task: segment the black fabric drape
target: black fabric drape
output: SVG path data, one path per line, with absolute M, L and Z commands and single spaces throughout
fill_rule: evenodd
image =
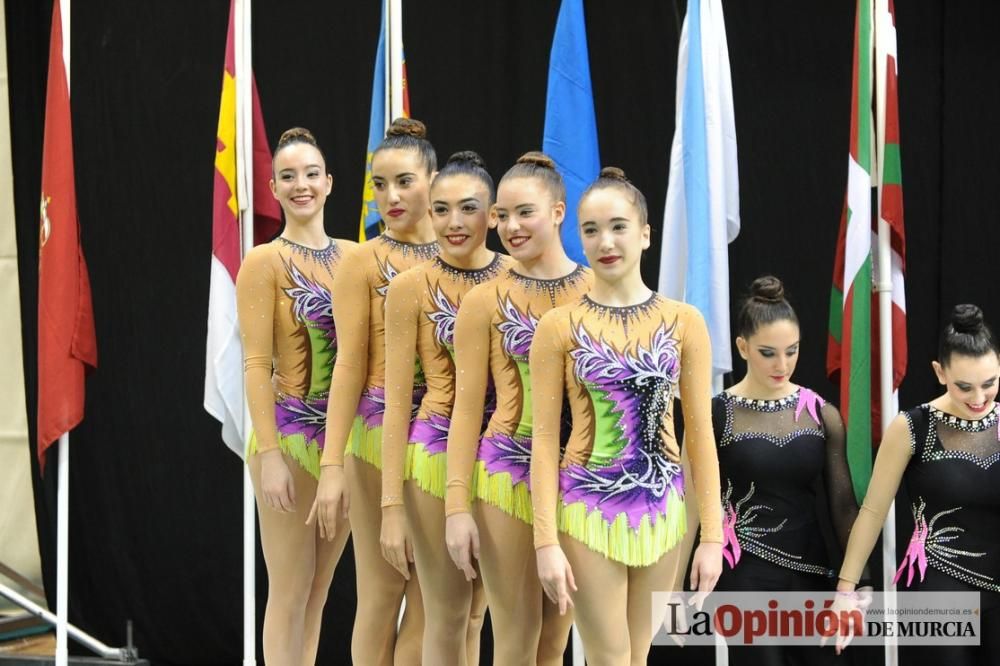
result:
M 124 643 L 124 621 L 134 619 L 139 650 L 158 664 L 238 664 L 241 652 L 241 465 L 220 441 L 218 425 L 202 408 L 214 151 L 228 0 L 164 2 L 94 0 L 72 6 L 72 94 L 80 219 L 93 288 L 101 368 L 88 380 L 86 420 L 72 435 L 71 601 L 73 621 L 110 643 Z M 854 3 L 751 2 L 725 1 L 739 144 L 742 232 L 730 249 L 733 305 L 755 276 L 770 272 L 784 279 L 800 317 L 804 345 L 796 379 L 836 401 L 838 392 L 823 374 L 834 241 L 846 184 Z M 903 407 L 929 399 L 939 391 L 930 369 L 942 316 L 957 302 L 978 302 L 995 325 L 1000 319 L 992 269 L 1000 239 L 996 111 L 1000 105 L 997 3 L 897 3 L 903 177 L 908 248 L 907 283 L 911 366 L 900 395 Z M 496 3 L 432 0 L 406 4 L 404 31 L 412 112 L 427 123 L 442 160 L 455 150 L 475 148 L 498 178 L 521 152 L 541 147 L 548 53 L 559 2 L 530 0 Z M 270 142 L 292 124 L 311 128 L 325 150 L 336 185 L 327 209 L 327 228 L 333 236 L 353 237 L 357 228 L 379 2 L 254 3 L 254 63 Z M 603 163 L 621 166 L 646 194 L 654 230 L 661 226 L 673 131 L 677 40 L 685 3 L 587 1 L 586 6 L 592 75 Z M 37 209 L 50 15 L 49 2 L 6 0 L 6 17 L 25 373 L 32 442 L 34 435 L 37 297 Z M 320 663 L 346 663 L 354 604 L 353 566 L 348 548 L 330 593 Z M 34 469 L 39 533 L 46 584 L 54 600 L 54 459 L 43 479 Z M 655 284 L 659 261 L 656 235 L 643 267 L 649 284 Z

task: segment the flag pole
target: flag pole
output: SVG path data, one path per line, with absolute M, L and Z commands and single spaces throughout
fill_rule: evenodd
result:
M 56 666 L 66 666 L 68 662 L 68 614 L 69 500 L 69 435 L 68 431 L 60 435 L 58 455 L 57 544 L 57 600 L 56 649 L 55 662 Z M 66 77 L 67 92 L 71 99 L 70 43 L 71 37 L 71 0 L 65 0 L 60 8 L 63 55 Z
M 70 636 L 104 657 L 117 657 L 121 660 L 136 653 L 130 645 L 125 648 L 110 648 L 69 624 L 69 525 L 70 521 L 69 482 L 70 465 L 69 429 L 58 436 L 56 554 L 56 611 L 54 615 L 0 584 L 0 594 L 38 617 L 43 617 L 56 627 L 56 645 L 54 664 L 64 666 L 68 663 L 68 641 Z M 49 77 L 47 82 L 46 103 L 46 144 L 49 139 L 48 126 L 53 96 L 53 79 L 51 74 L 61 66 L 64 75 L 67 113 L 69 109 L 71 78 L 70 46 L 71 40 L 71 0 L 52 0 L 52 39 L 61 41 L 61 53 L 50 52 L 57 42 L 50 43 Z M 42 262 L 43 250 L 39 247 L 40 293 L 42 284 Z M 41 215 L 46 226 L 48 221 L 45 209 L 48 200 L 46 196 Z M 46 168 L 42 167 L 42 187 L 46 189 Z M 68 117 L 62 120 L 68 123 L 71 137 L 72 121 Z M 55 99 L 62 97 L 62 90 L 56 88 Z M 83 362 L 96 367 L 96 358 Z M 51 158 L 47 148 L 43 162 Z M 77 219 L 65 221 L 76 226 Z M 75 215 L 75 201 L 70 201 Z M 89 309 L 89 287 L 86 291 Z M 61 60 L 57 65 L 53 62 L 57 57 Z M 52 440 L 46 435 L 46 445 Z M 69 178 L 74 177 L 71 166 Z M 39 327 L 44 325 L 40 316 Z M 76 251 L 80 251 L 78 238 Z M 44 456 L 39 463 L 45 465 Z
M 252 94 L 252 51 L 251 0 L 236 0 L 235 11 L 234 43 L 236 90 L 236 138 L 237 197 L 241 230 L 241 259 L 253 248 L 254 234 L 252 157 L 253 153 Z M 256 542 L 255 499 L 248 466 L 242 463 L 243 493 L 243 610 L 244 666 L 255 666 L 256 662 Z M 251 422 L 248 404 L 243 400 L 243 432 L 249 435 Z
M 402 0 L 388 0 L 388 11 L 387 40 L 388 56 L 386 60 L 388 71 L 386 79 L 389 90 L 388 104 L 389 116 L 387 128 L 391 121 L 404 115 L 403 66 L 402 13 Z
M 877 286 L 879 307 L 880 355 L 880 380 L 881 432 L 883 436 L 898 409 L 898 396 L 893 389 L 892 314 L 892 292 L 890 230 L 887 222 L 880 217 L 878 224 L 878 277 Z M 893 499 L 883 526 L 883 557 L 882 578 L 886 611 L 896 608 L 896 590 L 893 580 L 895 573 L 896 549 L 895 502 Z M 885 645 L 886 666 L 897 666 L 897 642 L 895 636 L 887 637 Z M 896 617 L 887 613 L 886 617 Z
M 57 542 L 57 613 L 56 636 L 56 666 L 66 666 L 68 661 L 68 535 L 69 487 L 68 483 L 69 465 L 69 432 L 62 434 L 59 439 L 58 458 Z
M 882 200 L 884 176 L 886 109 L 886 69 L 889 28 L 885 23 L 890 19 L 887 0 L 875 0 L 874 24 L 876 103 L 877 205 L 878 215 L 876 288 L 879 307 L 879 337 L 880 435 L 883 436 L 898 408 L 898 396 L 894 391 L 892 300 L 893 287 L 890 226 L 882 215 Z M 883 528 L 883 556 L 882 579 L 886 617 L 894 617 L 888 614 L 897 607 L 896 589 L 893 583 L 896 552 L 895 500 L 890 506 Z M 898 649 L 896 637 L 888 637 L 885 643 L 885 666 L 896 666 L 898 662 Z
M 391 94 L 391 70 L 389 52 L 390 54 L 390 44 L 388 35 L 390 34 L 390 11 L 389 0 L 383 0 L 382 25 L 382 33 L 385 37 L 382 43 L 383 55 L 383 81 L 384 87 L 383 102 L 383 134 L 392 122 Z
M 252 154 L 252 107 L 251 90 L 252 72 L 250 24 L 251 20 L 251 0 L 236 0 L 236 11 L 234 31 L 234 46 L 236 81 L 236 109 L 237 149 L 236 153 L 237 179 L 237 197 L 241 222 L 241 235 L 244 256 L 253 246 L 252 193 L 252 162 L 249 158 Z
M 387 115 L 385 124 L 386 130 L 391 125 L 392 121 L 404 115 L 402 70 L 403 66 L 402 13 L 402 0 L 386 0 L 384 16 L 385 23 L 386 73 L 385 77 L 386 87 L 386 102 L 385 107 Z M 401 626 L 408 599 L 404 596 L 401 603 L 397 620 L 397 629 Z

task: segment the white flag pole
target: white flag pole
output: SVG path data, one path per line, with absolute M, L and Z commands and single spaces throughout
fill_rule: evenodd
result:
M 252 119 L 251 86 L 252 68 L 251 64 L 250 35 L 251 4 L 250 0 L 236 0 L 234 39 L 236 87 L 236 111 L 237 149 L 236 153 L 237 173 L 237 197 L 241 220 L 243 251 L 252 246 L 252 221 L 248 222 L 248 214 L 252 215 L 252 186 L 248 148 L 252 148 Z
M 403 107 L 402 52 L 403 48 L 402 37 L 402 0 L 386 0 L 383 20 L 385 24 L 385 46 L 386 52 L 385 62 L 386 70 L 384 79 L 386 86 L 386 115 L 385 126 L 387 130 L 393 120 L 403 116 Z M 407 601 L 405 595 L 402 600 L 397 621 L 397 630 L 401 625 Z
M 57 600 L 56 649 L 55 662 L 56 666 L 68 666 L 68 604 L 69 514 L 69 432 L 60 435 L 58 455 L 57 538 Z M 61 24 L 63 57 L 67 86 L 67 93 L 70 94 L 71 71 L 70 67 L 71 11 L 70 0 L 64 0 L 61 4 Z
M 389 87 L 388 108 L 390 113 L 388 125 L 393 120 L 402 116 L 404 111 L 403 100 L 403 51 L 402 28 L 402 0 L 388 0 L 388 15 L 387 36 L 388 56 L 387 60 L 388 74 L 386 80 Z
M 890 34 L 893 29 L 888 9 L 888 0 L 875 0 L 874 23 L 876 102 L 877 207 L 878 226 L 876 263 L 877 269 L 876 288 L 878 296 L 879 313 L 880 395 L 881 414 L 880 433 L 884 434 L 898 408 L 898 397 L 893 388 L 893 357 L 892 294 L 893 290 L 890 226 L 881 216 L 885 145 L 886 99 L 886 66 L 889 49 L 895 50 Z M 890 506 L 883 528 L 882 571 L 885 617 L 892 617 L 897 604 L 896 589 L 893 583 L 896 554 L 895 501 Z M 898 662 L 898 644 L 895 637 L 886 637 L 884 658 L 886 666 L 896 666 Z
M 57 485 L 56 617 L 5 586 L 0 585 L 0 595 L 47 621 L 54 621 L 56 628 L 55 666 L 68 666 L 68 641 L 71 636 L 104 658 L 116 658 L 122 661 L 135 657 L 135 652 L 130 643 L 126 648 L 112 648 L 69 624 L 68 600 L 69 580 L 68 570 L 69 558 L 69 470 L 70 466 L 69 431 L 59 436 L 58 448 Z M 62 42 L 62 55 L 68 95 L 71 87 L 70 51 L 71 29 L 71 0 L 54 0 L 53 7 L 60 7 Z
M 254 234 L 252 154 L 253 156 L 252 55 L 251 0 L 236 0 L 234 35 L 236 90 L 236 109 L 237 149 L 236 154 L 238 202 L 241 227 L 242 257 L 253 248 Z M 248 467 L 243 464 L 243 608 L 244 666 L 255 666 L 256 662 L 256 547 L 255 499 Z M 243 426 L 241 430 L 245 447 L 249 435 L 251 419 L 245 398 L 243 404 Z
M 583 642 L 578 627 L 574 624 L 571 628 L 572 644 L 572 649 L 571 662 L 572 666 L 584 666 L 586 662 Z M 547 600 L 543 599 L 543 603 L 547 603 Z
M 392 122 L 391 87 L 390 42 L 390 13 L 391 9 L 389 0 L 383 0 L 382 25 L 382 32 L 385 37 L 382 44 L 383 54 L 383 81 L 384 85 L 383 108 L 384 112 L 383 125 L 383 134 Z
M 66 666 L 68 662 L 68 567 L 69 487 L 68 483 L 69 469 L 69 432 L 60 435 L 58 453 L 57 548 L 57 614 L 56 637 L 56 666 Z

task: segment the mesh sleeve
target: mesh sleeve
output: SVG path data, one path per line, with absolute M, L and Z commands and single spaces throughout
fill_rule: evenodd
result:
M 840 575 L 841 579 L 855 583 L 859 581 L 866 562 L 873 549 L 911 456 L 909 423 L 903 415 L 899 415 L 891 423 L 884 436 L 878 452 L 868 490 L 850 534 Z
M 845 552 L 852 527 L 858 515 L 858 510 L 846 456 L 846 435 L 843 422 L 837 408 L 828 403 L 820 409 L 825 433 L 826 449 L 826 457 L 824 469 L 824 478 L 832 520 L 841 551 Z

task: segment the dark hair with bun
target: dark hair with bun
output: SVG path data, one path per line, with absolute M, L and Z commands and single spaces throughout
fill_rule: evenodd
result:
M 554 202 L 566 202 L 566 189 L 562 178 L 556 168 L 556 164 L 551 157 L 540 151 L 530 151 L 519 157 L 517 161 L 504 175 L 500 180 L 500 184 L 509 179 L 518 178 L 536 178 L 542 181 L 548 190 Z
M 950 319 L 943 332 L 939 343 L 938 360 L 943 366 L 947 366 L 953 353 L 971 357 L 979 357 L 991 352 L 1000 354 L 996 339 L 991 329 L 985 322 L 982 310 L 974 304 L 960 304 L 953 308 Z
M 783 283 L 778 278 L 769 275 L 756 278 L 751 285 L 749 295 L 744 300 L 740 308 L 737 318 L 737 331 L 739 336 L 746 340 L 751 336 L 761 327 L 779 321 L 790 321 L 798 325 L 798 319 L 794 310 L 785 298 Z
M 315 148 L 320 154 L 323 159 L 324 167 L 326 163 L 325 157 L 314 136 L 309 130 L 301 127 L 293 127 L 283 132 L 280 137 L 274 153 L 274 158 L 276 158 L 279 152 L 289 146 L 300 143 L 309 145 Z M 273 158 L 272 160 L 272 171 L 273 169 Z
M 427 128 L 421 121 L 409 118 L 400 117 L 394 120 L 386 132 L 385 137 L 374 152 L 373 156 L 384 150 L 397 149 L 416 151 L 429 175 L 437 169 L 437 159 L 435 150 L 427 138 Z
M 628 196 L 630 203 L 635 207 L 639 214 L 640 223 L 644 225 L 648 224 L 648 209 L 645 197 L 642 193 L 626 176 L 624 171 L 618 167 L 608 166 L 602 168 L 597 179 L 588 186 L 581 196 L 578 208 L 582 205 L 587 196 L 596 190 L 611 188 L 618 189 Z
M 489 202 L 492 203 L 495 199 L 495 186 L 492 178 L 486 169 L 485 164 L 481 156 L 473 151 L 460 151 L 451 155 L 444 167 L 440 170 L 432 183 L 432 187 L 443 178 L 456 175 L 468 175 L 478 179 L 486 186 L 489 194 Z

